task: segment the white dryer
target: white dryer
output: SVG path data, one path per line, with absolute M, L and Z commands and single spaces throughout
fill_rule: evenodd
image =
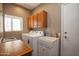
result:
M 40 37 L 38 41 L 38 46 L 39 48 L 38 52 L 39 50 L 38 54 L 39 52 L 39 56 L 58 56 L 59 54 L 59 38 L 53 37 L 43 36 L 45 37 Z

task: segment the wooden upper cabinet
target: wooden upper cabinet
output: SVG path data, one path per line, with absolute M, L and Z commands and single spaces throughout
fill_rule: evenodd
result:
M 34 16 L 31 16 L 30 23 L 30 28 L 34 28 L 33 26 L 34 22 L 33 24 L 34 18 Z
M 33 27 L 33 16 L 29 16 L 28 19 L 28 23 L 27 24 L 29 29 L 32 29 Z
M 38 12 L 38 28 L 46 28 L 47 26 L 47 12 L 43 11 L 42 10 L 39 14 Z
M 29 17 L 28 18 L 28 25 L 29 29 L 38 28 L 42 29 L 47 27 L 47 13 L 48 12 L 42 11 L 38 13 Z
M 37 15 L 38 14 L 34 15 L 33 23 L 33 27 L 36 28 L 38 27 L 37 20 Z

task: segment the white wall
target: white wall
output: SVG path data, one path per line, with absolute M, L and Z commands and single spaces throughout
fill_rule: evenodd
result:
M 59 4 L 55 3 L 42 3 L 32 11 L 32 14 L 35 14 L 43 10 L 47 12 L 47 30 L 46 31 L 49 36 L 53 36 L 57 33 L 60 33 L 61 23 L 61 7 L 60 9 L 61 5 L 62 4 L 57 3 Z

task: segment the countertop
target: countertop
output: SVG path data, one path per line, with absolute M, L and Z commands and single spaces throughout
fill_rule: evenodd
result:
M 0 43 L 0 55 L 3 56 L 21 56 L 26 54 L 26 55 L 32 52 L 32 48 L 28 46 L 30 45 L 26 44 L 21 40 L 16 40 L 14 41 L 7 42 L 3 43 Z

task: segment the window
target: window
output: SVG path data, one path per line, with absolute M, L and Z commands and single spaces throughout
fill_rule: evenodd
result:
M 23 29 L 23 18 L 21 17 L 13 16 L 9 15 L 5 15 L 5 31 L 22 31 Z

